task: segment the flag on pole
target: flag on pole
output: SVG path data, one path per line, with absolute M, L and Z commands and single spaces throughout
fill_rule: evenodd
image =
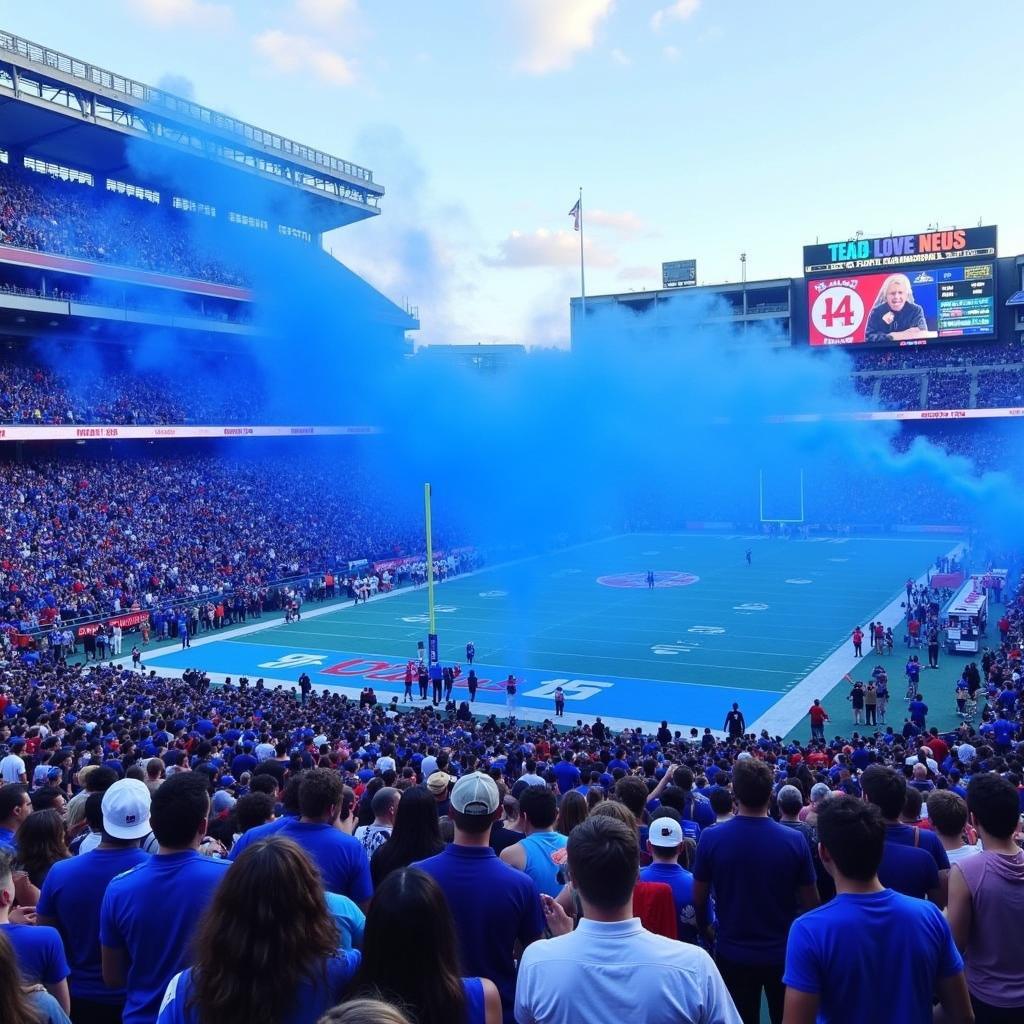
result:
M 574 230 L 578 232 L 581 226 L 581 200 L 578 199 L 573 207 L 567 215 L 574 218 Z

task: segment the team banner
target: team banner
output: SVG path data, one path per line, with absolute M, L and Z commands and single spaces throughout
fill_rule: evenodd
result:
M 993 337 L 996 330 L 995 283 L 994 262 L 986 262 L 859 274 L 848 274 L 807 280 L 808 328 L 810 346 L 865 344 L 876 346 L 916 346 L 937 339 Z
M 108 627 L 119 626 L 124 630 L 134 628 L 149 620 L 151 614 L 147 611 L 135 611 L 103 620 Z M 97 634 L 100 622 L 93 622 L 78 626 L 75 630 L 75 634 L 78 639 Z
M 198 426 L 130 425 L 20 425 L 0 426 L 0 442 L 90 440 L 165 440 L 211 438 L 278 437 L 371 435 L 379 432 L 379 428 L 367 425 L 339 426 L 316 426 L 206 425 Z

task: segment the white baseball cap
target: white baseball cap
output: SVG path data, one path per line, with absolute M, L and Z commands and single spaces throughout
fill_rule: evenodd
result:
M 648 838 L 652 846 L 664 848 L 676 848 L 683 842 L 683 833 L 680 824 L 671 818 L 663 817 L 654 820 L 650 825 Z
M 150 833 L 150 808 L 151 800 L 150 791 L 144 783 L 135 779 L 124 779 L 116 782 L 104 793 L 102 801 L 103 830 L 113 838 L 125 840 L 141 839 Z
M 500 805 L 498 786 L 491 777 L 481 772 L 476 772 L 460 777 L 451 791 L 450 805 L 456 812 L 471 815 L 493 814 Z

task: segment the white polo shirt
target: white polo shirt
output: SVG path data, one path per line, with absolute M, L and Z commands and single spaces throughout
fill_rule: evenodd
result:
M 518 1024 L 619 1024 L 626 1021 L 641 1021 L 645 1024 L 743 1024 L 712 958 L 702 948 L 646 932 L 637 917 L 623 922 L 605 923 L 582 919 L 574 932 L 554 939 L 536 941 L 526 949 L 521 960 L 516 989 L 515 1017 Z

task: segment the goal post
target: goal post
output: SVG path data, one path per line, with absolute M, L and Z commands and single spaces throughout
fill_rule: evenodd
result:
M 801 468 L 793 473 L 783 473 L 774 469 L 767 473 L 762 469 L 758 473 L 759 513 L 761 523 L 792 524 L 803 524 L 805 520 L 805 471 Z

